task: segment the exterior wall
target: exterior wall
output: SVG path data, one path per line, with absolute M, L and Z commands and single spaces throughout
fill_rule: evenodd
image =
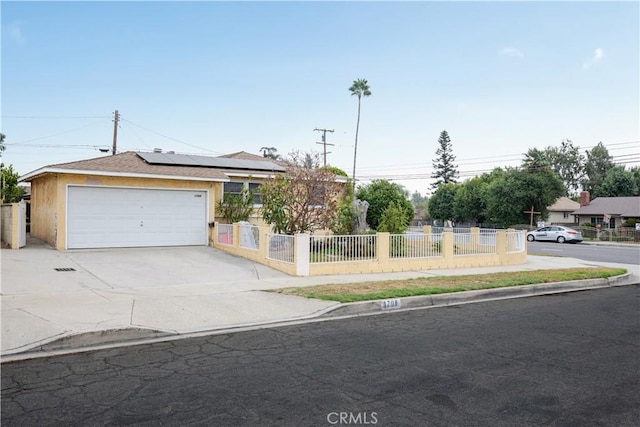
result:
M 26 244 L 26 236 L 24 235 L 26 227 L 25 218 L 21 218 L 20 212 L 21 206 L 25 208 L 22 201 L 21 203 L 3 204 L 1 207 L 1 211 L 0 240 L 8 245 L 13 249 L 18 249 Z
M 547 221 L 547 223 L 552 224 L 575 224 L 574 215 L 570 213 L 568 218 L 564 218 L 564 212 L 559 211 L 549 212 L 549 217 Z
M 31 183 L 31 223 L 30 230 L 31 236 L 36 237 L 52 246 L 56 247 L 57 230 L 58 218 L 65 218 L 59 216 L 58 207 L 58 190 L 57 183 L 58 179 L 57 175 L 50 174 L 34 179 Z
M 70 174 L 55 174 L 32 180 L 32 209 L 31 232 L 33 236 L 41 239 L 60 250 L 66 249 L 66 221 L 67 189 L 68 185 L 76 185 L 137 188 L 160 189 L 186 189 L 208 191 L 208 222 L 213 222 L 215 217 L 216 201 L 216 194 L 220 194 L 221 183 L 215 182 L 144 178 L 97 176 Z
M 13 243 L 14 243 L 13 234 L 14 227 L 13 226 L 13 204 L 3 204 L 1 207 L 1 224 L 0 237 L 1 241 L 5 243 L 14 248 Z

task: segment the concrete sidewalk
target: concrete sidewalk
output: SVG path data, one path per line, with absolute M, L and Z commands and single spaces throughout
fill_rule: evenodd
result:
M 392 273 L 310 277 L 291 277 L 266 267 L 207 247 L 181 248 L 121 249 L 58 252 L 45 245 L 31 245 L 21 250 L 1 250 L 2 289 L 1 293 L 2 317 L 2 355 L 7 356 L 40 349 L 86 345 L 87 341 L 73 339 L 78 336 L 88 336 L 91 343 L 219 330 L 314 318 L 337 307 L 339 303 L 302 298 L 260 291 L 289 287 L 422 277 L 593 266 L 599 264 L 570 258 L 529 256 L 525 265 L 447 270 L 432 270 Z M 55 268 L 72 268 L 76 271 L 56 271 Z M 640 272 L 632 271 L 636 283 Z

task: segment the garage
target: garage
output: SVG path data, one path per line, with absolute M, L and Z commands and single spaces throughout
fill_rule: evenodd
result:
M 195 190 L 78 186 L 69 185 L 67 196 L 66 240 L 68 249 L 126 247 L 207 245 L 207 192 Z

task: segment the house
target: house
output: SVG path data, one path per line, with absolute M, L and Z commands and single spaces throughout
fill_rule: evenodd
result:
M 86 248 L 198 245 L 208 245 L 210 229 L 216 218 L 216 205 L 225 193 L 234 193 L 244 187 L 257 188 L 261 181 L 286 170 L 283 165 L 264 157 L 241 152 L 219 157 L 187 155 L 154 151 L 154 152 L 128 152 L 85 160 L 46 166 L 22 176 L 19 181 L 31 183 L 31 235 L 48 243 L 60 250 Z
M 557 199 L 548 209 L 549 214 L 547 220 L 551 224 L 576 224 L 576 219 L 573 213 L 576 209 L 580 208 L 580 204 L 567 197 L 564 196 Z
M 625 220 L 634 218 L 640 220 L 640 196 L 628 197 L 597 197 L 591 201 L 588 191 L 581 193 L 581 207 L 573 212 L 577 219 L 579 225 L 590 223 L 596 225 L 600 225 L 605 228 L 615 228 L 620 226 Z

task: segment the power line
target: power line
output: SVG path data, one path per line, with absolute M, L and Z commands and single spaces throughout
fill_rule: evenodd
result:
M 458 160 L 457 164 L 461 165 L 482 164 L 486 162 L 472 162 L 478 160 L 491 159 L 492 163 L 496 163 L 496 159 L 504 159 L 497 162 L 517 161 L 521 161 L 524 155 L 523 153 L 518 153 L 516 154 L 510 154 L 498 156 L 472 157 L 474 158 L 462 159 Z M 424 161 L 420 163 L 406 164 L 379 166 L 366 166 L 359 168 L 366 170 L 370 169 L 381 170 L 385 170 L 392 169 L 396 170 L 401 169 L 413 169 L 417 166 L 424 167 L 428 167 Z M 607 144 L 603 144 L 608 151 L 612 151 L 633 148 L 631 147 L 621 147 L 607 148 L 613 146 L 635 144 L 640 143 L 640 139 L 635 141 L 630 141 Z M 597 144 L 592 146 L 587 146 L 582 148 L 578 147 L 582 150 L 586 150 L 597 146 Z
M 2 115 L 0 117 L 4 118 L 15 119 L 98 119 L 111 118 L 108 116 L 20 116 Z
M 216 154 L 224 154 L 214 150 L 212 150 L 182 141 L 177 139 L 152 130 L 144 127 L 131 121 L 126 119 L 122 119 L 122 121 L 129 123 L 133 125 L 149 132 L 160 136 L 173 141 L 205 151 L 207 151 Z
M 5 145 L 10 146 L 15 146 L 29 143 L 30 142 L 46 139 L 66 134 L 75 132 L 95 125 L 98 123 L 91 123 L 80 127 L 65 131 L 53 134 L 35 138 L 27 140 L 14 143 L 5 143 Z

